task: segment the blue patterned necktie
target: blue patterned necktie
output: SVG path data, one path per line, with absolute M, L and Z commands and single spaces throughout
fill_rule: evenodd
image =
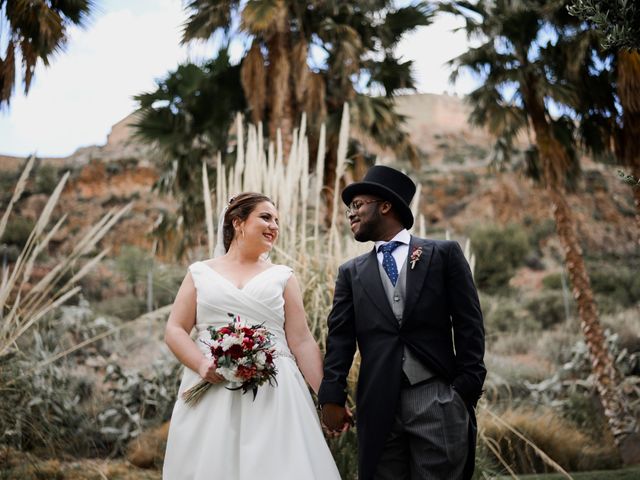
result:
M 392 241 L 382 245 L 377 250 L 383 252 L 383 259 L 382 264 L 383 268 L 387 274 L 393 285 L 395 287 L 398 277 L 398 271 L 396 263 L 392 253 L 398 246 L 402 245 L 402 242 L 396 241 Z

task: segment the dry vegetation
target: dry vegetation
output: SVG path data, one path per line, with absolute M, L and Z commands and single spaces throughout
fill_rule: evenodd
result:
M 0 364 L 0 428 L 0 478 L 93 478 L 158 479 L 179 367 L 160 341 L 168 308 L 140 317 L 147 309 L 169 304 L 185 267 L 164 262 L 140 248 L 120 248 L 115 256 L 97 251 L 98 240 L 123 213 L 115 214 L 87 234 L 86 247 L 78 240 L 52 253 L 46 241 L 64 220 L 49 226 L 62 187 L 54 190 L 33 236 L 10 265 L 0 289 L 4 296 Z M 508 178 L 500 180 L 503 187 L 478 174 L 456 177 L 427 170 L 415 173 L 423 185 L 413 207 L 418 218 L 415 234 L 444 237 L 450 227 L 458 239 L 471 238 L 486 325 L 488 380 L 479 411 L 480 433 L 477 478 L 493 478 L 497 475 L 613 468 L 620 466 L 591 382 L 588 360 L 575 320 L 573 301 L 566 295 L 557 242 L 528 186 L 516 191 Z M 328 213 L 322 199 L 322 147 L 318 153 L 318 168 L 310 173 L 304 122 L 294 136 L 290 157 L 285 163 L 280 148 L 264 148 L 257 129 L 249 127 L 246 143 L 239 142 L 237 162 L 228 172 L 218 160 L 211 165 L 218 173 L 213 187 L 203 174 L 207 214 L 207 244 L 190 252 L 193 259 L 211 255 L 218 212 L 233 193 L 249 190 L 264 192 L 276 200 L 283 223 L 279 244 L 270 259 L 293 266 L 303 288 L 309 323 L 315 336 L 323 346 L 336 269 L 342 261 L 369 248 L 354 242 L 345 227 L 339 197 L 333 196 Z M 595 272 L 592 280 L 604 312 L 603 323 L 611 330 L 608 337 L 636 409 L 640 411 L 640 332 L 639 316 L 640 284 L 633 273 L 640 265 L 637 253 L 620 258 L 606 239 L 605 219 L 586 235 Z M 345 480 L 355 478 L 355 435 L 351 433 L 330 443 Z M 339 192 L 347 164 L 346 151 L 348 113 L 345 109 L 335 190 Z M 624 190 L 611 183 L 618 206 L 627 204 Z M 582 215 L 589 216 L 590 201 L 577 196 L 571 201 L 583 205 Z M 468 206 L 454 212 L 443 207 L 454 199 Z M 0 225 L 0 236 L 15 202 L 11 200 Z M 492 223 L 485 220 L 486 211 L 501 213 Z M 498 192 L 506 193 L 506 204 L 497 202 Z M 77 305 L 54 308 L 68 299 Z M 29 271 L 36 272 L 38 281 L 29 281 Z M 615 231 L 625 229 L 616 216 Z M 83 297 L 78 299 L 77 283 L 83 286 Z M 242 123 L 238 121 L 238 138 L 243 138 Z M 531 199 L 535 210 L 525 209 Z M 18 181 L 18 193 L 26 180 Z M 60 257 L 58 251 L 72 252 Z

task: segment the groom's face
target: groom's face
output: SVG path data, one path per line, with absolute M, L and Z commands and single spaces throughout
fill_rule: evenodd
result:
M 380 240 L 379 232 L 381 227 L 382 217 L 379 209 L 382 199 L 369 195 L 358 195 L 353 198 L 350 206 L 359 208 L 350 208 L 349 219 L 351 229 L 356 241 L 363 242 Z

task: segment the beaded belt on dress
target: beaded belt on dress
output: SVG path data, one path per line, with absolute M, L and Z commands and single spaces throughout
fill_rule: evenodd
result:
M 292 359 L 295 363 L 296 359 L 295 357 L 291 352 L 277 349 L 276 349 L 276 356 L 279 357 L 284 357 Z

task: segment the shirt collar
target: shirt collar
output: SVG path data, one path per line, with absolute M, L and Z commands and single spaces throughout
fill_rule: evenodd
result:
M 397 241 L 403 244 L 409 245 L 410 243 L 411 237 L 409 233 L 406 229 L 403 229 L 395 235 L 390 241 Z M 385 241 L 375 241 L 375 248 L 378 252 L 379 247 L 389 242 Z

